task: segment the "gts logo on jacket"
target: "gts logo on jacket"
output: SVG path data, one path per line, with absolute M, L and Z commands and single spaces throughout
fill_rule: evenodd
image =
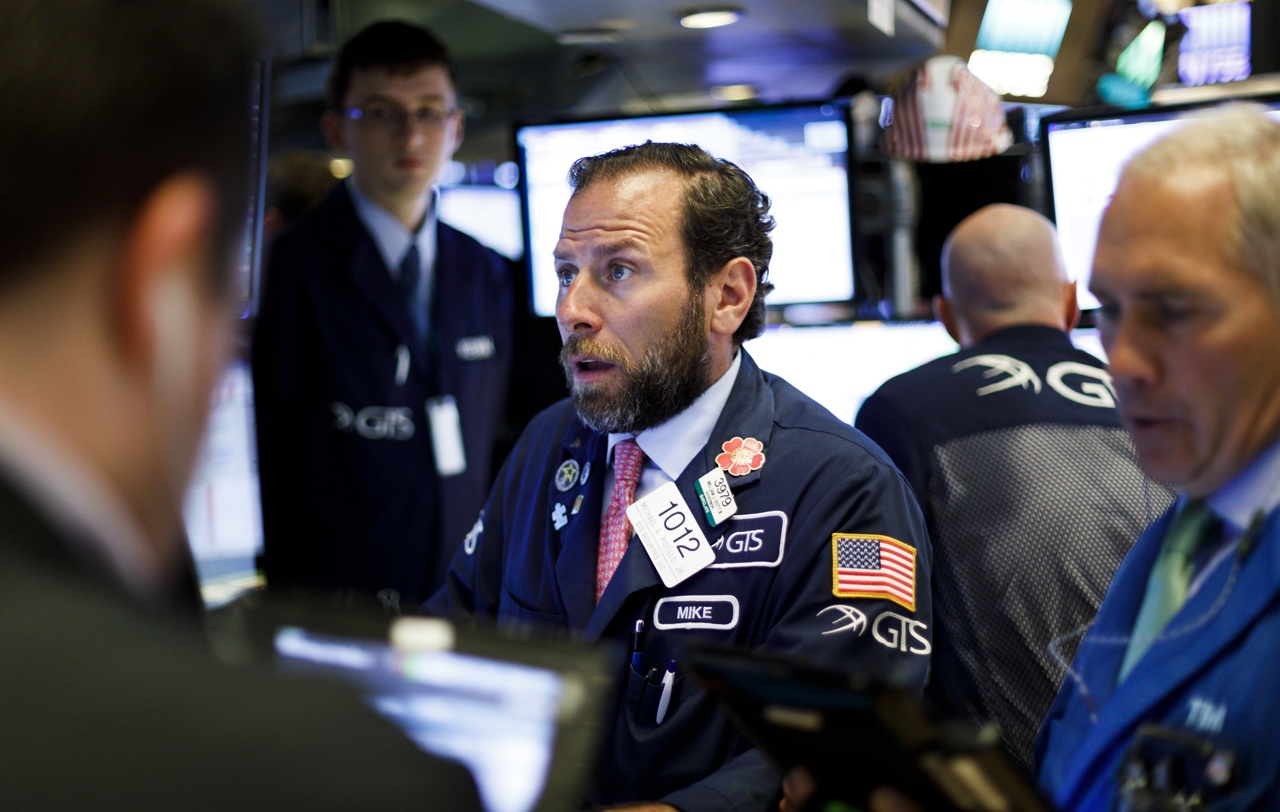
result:
M 353 431 L 363 438 L 373 440 L 407 441 L 415 435 L 415 427 L 412 408 L 404 407 L 391 407 L 369 406 L 361 409 L 357 412 L 347 405 L 339 402 L 332 402 L 330 406 L 332 417 L 332 428 L 338 431 L 347 432 Z

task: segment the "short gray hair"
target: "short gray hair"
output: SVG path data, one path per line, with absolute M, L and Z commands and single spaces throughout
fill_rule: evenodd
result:
M 1168 177 L 1194 167 L 1220 172 L 1232 183 L 1239 214 L 1231 226 L 1232 241 L 1222 248 L 1227 259 L 1255 273 L 1272 294 L 1274 302 L 1280 303 L 1280 123 L 1268 117 L 1260 106 L 1243 103 L 1232 103 L 1190 119 L 1188 123 L 1134 156 L 1124 167 L 1123 175 L 1136 174 L 1151 178 Z

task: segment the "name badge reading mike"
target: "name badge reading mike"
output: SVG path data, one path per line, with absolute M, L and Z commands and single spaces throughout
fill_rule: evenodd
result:
M 666 587 L 673 587 L 715 562 L 715 554 L 704 537 L 690 509 L 673 481 L 661 486 L 643 499 L 631 505 L 627 510 L 627 516 Z

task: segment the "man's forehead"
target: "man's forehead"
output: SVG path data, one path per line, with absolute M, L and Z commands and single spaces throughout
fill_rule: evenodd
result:
M 684 191 L 683 179 L 677 173 L 658 167 L 638 167 L 618 175 L 601 177 L 574 192 L 573 198 L 592 196 L 599 198 L 612 198 L 625 207 L 635 202 L 664 203 L 669 207 L 676 205 L 681 201 Z
M 438 100 L 451 103 L 456 95 L 447 67 L 437 64 L 426 64 L 409 68 L 399 66 L 371 66 L 352 70 L 347 93 L 348 99 L 357 96 L 359 101 L 371 96 L 380 96 L 407 101 L 423 101 Z
M 1122 177 L 1101 219 L 1095 253 L 1095 275 L 1120 258 L 1124 265 L 1154 263 L 1161 258 L 1211 257 L 1223 261 L 1234 234 L 1238 209 L 1230 181 L 1222 172 L 1194 172 L 1192 177 L 1173 178 L 1140 174 L 1127 174 Z
M 562 218 L 561 238 L 572 235 L 631 242 L 659 236 L 673 229 L 679 214 L 680 187 L 661 175 L 633 173 L 621 177 L 601 179 L 573 193 Z

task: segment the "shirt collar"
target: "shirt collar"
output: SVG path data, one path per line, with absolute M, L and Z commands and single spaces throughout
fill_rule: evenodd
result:
M 707 443 L 718 419 L 726 405 L 741 366 L 742 352 L 737 352 L 728 370 L 687 408 L 668 421 L 634 435 L 627 433 L 609 434 L 607 461 L 611 464 L 612 450 L 618 441 L 633 437 L 648 459 L 673 480 L 677 479 L 691 461 Z
M 0 467 L 16 489 L 23 494 L 66 540 L 75 554 L 106 566 L 118 582 L 136 598 L 146 601 L 162 598 L 168 590 L 163 566 L 144 540 L 141 531 L 121 501 L 95 473 L 54 437 L 20 413 L 18 409 L 0 400 Z
M 354 182 L 348 180 L 347 185 L 358 217 L 373 239 L 380 255 L 393 277 L 398 276 L 400 263 L 408 250 L 411 242 L 417 243 L 424 270 L 429 270 L 434 267 L 435 257 L 437 216 L 436 195 L 434 187 L 428 192 L 429 198 L 426 214 L 422 224 L 416 232 L 412 232 L 387 210 L 362 193 Z
M 1207 504 L 1238 532 L 1244 532 L 1251 524 L 1255 515 L 1260 512 L 1265 516 L 1280 506 L 1280 442 L 1276 442 L 1264 450 L 1239 474 L 1219 490 L 1207 498 Z

